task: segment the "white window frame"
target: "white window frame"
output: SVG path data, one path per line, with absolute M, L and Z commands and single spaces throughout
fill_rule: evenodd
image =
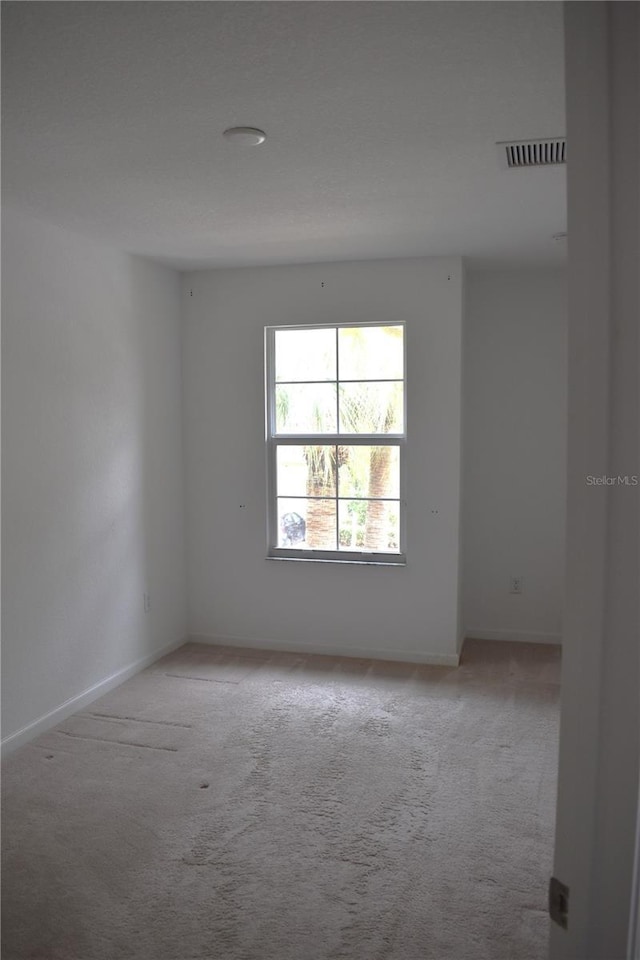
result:
M 359 563 L 398 566 L 406 565 L 406 452 L 407 430 L 407 348 L 406 325 L 404 321 L 388 320 L 293 325 L 281 324 L 265 327 L 265 430 L 267 473 L 267 559 Z M 335 329 L 337 340 L 339 328 L 369 327 L 383 327 L 400 325 L 403 329 L 403 432 L 390 434 L 276 434 L 275 386 L 275 331 Z M 399 552 L 375 552 L 343 549 L 337 550 L 299 549 L 278 547 L 277 484 L 276 462 L 278 445 L 304 446 L 311 445 L 379 446 L 383 445 L 396 446 L 399 452 L 400 485 L 399 498 Z M 339 373 L 339 356 L 337 352 L 336 385 L 341 383 Z M 336 489 L 336 507 L 340 498 Z

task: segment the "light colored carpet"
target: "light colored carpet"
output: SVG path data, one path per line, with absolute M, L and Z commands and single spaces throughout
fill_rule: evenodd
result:
M 3 770 L 3 960 L 480 960 L 531 960 L 547 956 L 546 884 L 551 871 L 557 748 L 559 653 L 558 648 L 467 641 L 463 665 L 457 670 L 307 656 L 259 654 L 187 645 L 8 758 Z

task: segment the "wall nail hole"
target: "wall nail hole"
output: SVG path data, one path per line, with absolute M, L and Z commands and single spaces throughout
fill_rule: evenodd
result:
M 200 789 L 207 789 L 209 786 L 210 785 L 206 782 L 204 782 L 200 784 Z
M 48 754 L 47 756 L 46 754 L 46 759 L 49 760 L 53 759 L 54 757 L 54 755 L 52 754 Z

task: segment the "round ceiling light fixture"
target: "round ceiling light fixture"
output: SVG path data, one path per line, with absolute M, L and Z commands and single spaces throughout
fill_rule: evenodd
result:
M 259 129 L 251 127 L 232 127 L 224 130 L 223 135 L 227 140 L 242 144 L 249 146 L 259 145 L 265 142 L 266 138 L 266 133 Z

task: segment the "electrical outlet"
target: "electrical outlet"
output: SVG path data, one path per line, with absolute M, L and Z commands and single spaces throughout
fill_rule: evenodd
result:
M 512 576 L 510 582 L 510 594 L 521 595 L 523 592 L 524 585 L 522 576 Z
M 144 593 L 143 597 L 144 599 L 144 612 L 149 614 L 151 607 L 150 595 L 148 593 Z

